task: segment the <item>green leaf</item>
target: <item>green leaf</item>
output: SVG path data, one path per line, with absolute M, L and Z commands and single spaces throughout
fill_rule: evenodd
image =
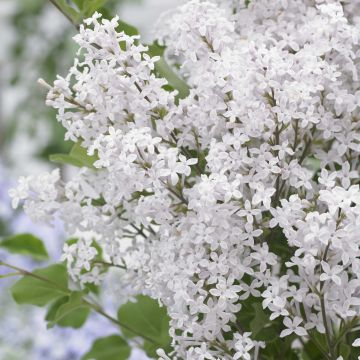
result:
M 49 156 L 50 161 L 57 163 L 64 164 L 72 165 L 78 167 L 87 167 L 92 168 L 94 163 L 98 158 L 96 155 L 90 156 L 87 154 L 87 150 L 83 147 L 82 147 L 80 143 L 75 143 L 72 148 L 69 154 L 53 154 Z
M 157 301 L 149 297 L 140 295 L 137 298 L 137 303 L 129 302 L 127 303 L 120 308 L 118 312 L 118 318 L 120 322 L 138 333 L 147 336 L 144 340 L 144 349 L 148 356 L 152 357 L 156 357 L 156 348 L 163 348 L 166 352 L 171 350 L 171 339 L 169 335 L 169 320 L 170 320 L 165 307 L 160 307 Z M 129 331 L 126 327 L 122 327 L 123 334 L 130 338 L 137 336 L 134 332 Z
M 82 163 L 84 167 L 93 167 L 94 162 L 98 160 L 98 158 L 96 155 L 90 156 L 87 153 L 87 152 L 86 148 L 82 147 L 80 142 L 76 143 L 75 143 L 71 150 L 69 155 L 75 159 L 76 159 Z
M 237 318 L 240 324 L 246 331 L 250 331 L 254 340 L 260 341 L 264 341 L 268 343 L 277 340 L 279 336 L 279 325 L 277 320 L 270 321 L 269 317 L 270 315 L 268 311 L 263 309 L 262 305 L 261 300 L 257 299 L 255 300 L 251 297 L 243 302 L 241 311 L 237 314 Z
M 103 6 L 109 1 L 107 0 L 77 0 L 78 3 L 81 4 L 81 8 L 80 9 L 82 13 L 84 18 L 90 17 Z
M 263 309 L 261 299 L 250 297 L 242 302 L 242 306 L 241 310 L 237 315 L 237 321 L 240 327 L 244 328 L 244 331 L 248 331 L 252 333 L 252 339 L 259 341 L 264 341 L 268 344 L 279 341 L 279 335 L 283 326 L 280 318 L 270 321 L 270 317 L 271 313 L 267 309 Z M 251 280 L 245 276 L 243 279 L 246 282 L 250 282 Z
M 55 264 L 48 267 L 33 271 L 34 276 L 38 277 L 37 279 L 30 275 L 26 275 L 21 279 L 15 283 L 11 289 L 11 292 L 14 299 L 18 304 L 30 304 L 38 306 L 43 306 L 56 299 L 63 296 L 68 293 L 67 286 L 68 288 L 68 275 L 65 266 L 61 264 Z
M 254 303 L 253 305 L 252 303 L 254 317 L 253 318 L 250 323 L 250 328 L 253 335 L 256 336 L 269 322 L 269 318 L 265 313 L 262 307 L 261 303 Z
M 253 317 L 250 323 L 250 330 L 254 339 L 258 341 L 264 341 L 268 343 L 274 341 L 278 339 L 278 329 L 276 328 L 277 324 L 276 321 L 270 321 L 268 313 L 262 307 L 261 303 L 257 302 L 252 304 L 253 312 Z
M 92 293 L 96 295 L 99 295 L 100 291 L 100 290 L 99 286 L 94 285 L 96 284 L 90 283 L 86 283 L 84 284 L 85 290 L 85 291 Z
M 288 241 L 284 234 L 282 229 L 278 226 L 277 226 L 271 230 L 267 238 L 267 242 L 269 246 L 269 251 L 275 254 L 281 259 L 279 262 L 281 266 L 280 270 L 281 274 L 286 274 L 287 270 L 286 262 L 290 261 L 295 251 L 294 247 L 289 246 Z
M 78 167 L 82 167 L 83 166 L 82 162 L 78 160 L 67 154 L 52 154 L 49 156 L 49 160 L 52 162 L 61 164 L 66 165 L 64 164 L 71 165 Z
M 129 358 L 131 351 L 130 347 L 125 340 L 121 337 L 117 335 L 110 335 L 110 336 L 98 339 L 94 342 L 90 351 L 83 356 L 82 360 L 89 360 L 87 359 L 96 360 L 125 360 Z
M 171 87 L 177 90 L 178 90 L 179 94 L 178 97 L 182 99 L 187 97 L 189 94 L 189 89 L 186 83 L 176 75 L 176 74 L 163 58 L 160 58 L 155 64 L 155 69 L 158 75 L 165 78 L 168 82 Z
M 294 336 L 289 336 L 285 338 L 278 338 L 278 340 L 267 344 L 265 349 L 260 349 L 259 356 L 260 359 L 273 360 L 285 359 L 288 360 L 300 360 L 296 349 L 292 349 L 291 346 L 296 337 Z
M 38 238 L 31 234 L 25 233 L 8 237 L 4 239 L 0 242 L 0 247 L 2 247 L 13 253 L 25 255 L 29 255 L 36 260 L 44 260 L 48 259 L 48 254 L 44 245 L 42 241 Z
M 275 341 L 278 340 L 279 336 L 279 335 L 277 331 L 274 327 L 270 326 L 267 326 L 259 331 L 254 339 L 258 341 L 263 341 L 267 343 L 270 343 Z
M 46 321 L 51 322 L 53 321 L 60 306 L 64 304 L 68 301 L 69 297 L 70 296 L 66 295 L 55 300 L 50 306 L 46 314 L 45 319 Z
M 116 30 L 119 32 L 123 31 L 123 32 L 129 36 L 132 36 L 139 35 L 139 32 L 137 28 L 121 20 L 118 21 L 119 24 Z
M 81 11 L 83 9 L 84 3 L 85 2 L 87 1 L 85 0 L 73 0 L 73 1 L 76 5 L 79 10 Z
M 170 86 L 174 89 L 178 90 L 179 94 L 178 93 L 178 98 L 182 99 L 187 97 L 189 94 L 189 88 L 185 81 L 180 78 L 172 69 L 167 63 L 164 58 L 164 49 L 154 42 L 152 45 L 149 45 L 149 55 L 153 57 L 156 56 L 160 56 L 160 60 L 155 63 L 155 72 L 157 76 L 165 78 Z
M 82 301 L 83 293 L 78 291 L 74 291 L 68 296 L 63 297 L 54 303 L 47 313 L 46 320 L 49 321 L 48 328 L 52 327 L 56 324 L 60 326 L 65 327 L 80 328 L 86 321 L 90 313 L 90 308 Z

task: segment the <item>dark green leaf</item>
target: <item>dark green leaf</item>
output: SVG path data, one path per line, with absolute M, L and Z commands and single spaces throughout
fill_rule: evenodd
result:
M 82 301 L 83 293 L 81 292 L 72 292 L 69 296 L 63 297 L 53 304 L 48 313 L 46 318 L 49 322 L 48 327 L 52 327 L 56 324 L 63 327 L 67 327 L 80 328 L 86 321 L 90 312 L 89 307 Z
M 270 235 L 268 236 L 268 240 L 269 250 L 278 256 L 282 260 L 278 262 L 281 264 L 281 274 L 285 274 L 287 270 L 285 263 L 289 261 L 293 255 L 295 251 L 294 247 L 290 247 L 282 229 L 278 226 L 274 227 L 276 228 L 271 229 Z
M 117 335 L 113 335 L 98 339 L 93 343 L 92 347 L 88 353 L 86 353 L 82 359 L 85 360 L 91 359 L 92 360 L 125 360 L 129 358 L 131 351 L 130 347 L 125 340 L 121 337 Z
M 253 312 L 252 320 L 250 322 L 250 330 L 254 339 L 258 341 L 263 341 L 267 342 L 275 341 L 279 337 L 276 321 L 270 321 L 269 316 L 262 307 L 261 303 L 257 302 L 252 304 Z
M 171 339 L 169 335 L 169 318 L 165 307 L 160 307 L 157 301 L 149 297 L 141 295 L 137 297 L 137 303 L 129 302 L 121 307 L 118 312 L 118 318 L 121 323 L 136 331 L 138 334 L 142 334 L 147 337 L 144 342 L 144 349 L 149 357 L 156 357 L 156 349 L 160 347 L 167 351 L 171 349 L 170 345 Z M 123 326 L 122 329 L 124 335 L 131 338 L 136 336 L 138 336 Z
M 292 335 L 282 339 L 278 337 L 278 341 L 273 342 L 266 344 L 266 348 L 260 350 L 260 354 L 259 358 L 269 360 L 277 360 L 281 359 L 288 360 L 300 360 L 296 350 L 292 349 L 291 346 L 292 342 L 296 339 Z
M 65 266 L 61 264 L 55 264 L 48 267 L 33 271 L 33 274 L 39 278 L 28 275 L 25 276 L 14 284 L 11 290 L 12 295 L 15 301 L 20 304 L 30 304 L 38 306 L 43 306 L 56 299 L 63 296 L 68 293 L 67 287 L 68 285 L 68 275 Z
M 254 303 L 253 305 L 252 303 L 253 311 L 253 318 L 250 323 L 250 328 L 253 335 L 256 336 L 268 323 L 269 325 L 269 318 L 265 313 L 263 310 L 261 303 Z
M 44 260 L 48 259 L 48 254 L 44 245 L 42 241 L 38 238 L 31 234 L 25 233 L 23 234 L 19 234 L 5 238 L 0 242 L 0 246 L 6 249 L 11 252 L 24 255 L 28 255 L 37 260 Z
M 268 326 L 260 330 L 254 338 L 254 340 L 261 341 L 263 341 L 267 343 L 273 342 L 279 339 L 279 334 L 275 327 L 271 326 Z
M 270 315 L 268 311 L 262 308 L 262 304 L 260 299 L 255 300 L 251 297 L 242 302 L 242 307 L 241 311 L 237 314 L 237 318 L 240 326 L 246 331 L 250 331 L 254 340 L 261 341 L 270 342 L 274 341 L 278 339 L 280 330 L 279 327 L 279 321 L 270 321 L 269 317 Z

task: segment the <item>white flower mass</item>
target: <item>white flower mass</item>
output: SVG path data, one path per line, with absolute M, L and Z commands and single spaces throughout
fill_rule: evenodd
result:
M 149 56 L 147 47 L 140 44 L 139 38 L 117 31 L 118 19 L 105 20 L 98 14 L 87 20 L 74 39 L 81 49 L 66 78 L 58 77 L 47 96 L 47 104 L 57 110 L 57 119 L 67 130 L 66 139 L 81 143 L 89 155 L 97 157 L 92 167 L 82 167 L 68 183 L 62 180 L 59 170 L 20 179 L 19 186 L 11 191 L 14 207 L 21 201 L 32 220 L 50 222 L 56 217 L 61 217 L 70 235 L 84 233 L 76 244 L 65 245 L 63 258 L 73 279 L 99 284 L 104 276 L 104 264 L 94 261 L 98 251 L 91 240 L 96 239 L 108 263 L 123 269 L 118 281 L 128 298 L 143 292 L 166 305 L 170 317 L 174 354 L 157 351 L 162 359 L 255 359 L 265 342 L 252 340 L 252 334 L 242 331 L 236 315 L 249 297 L 262 299 L 262 307 L 270 310 L 272 321 L 280 316 L 285 327 L 280 336 L 297 335 L 304 338 L 312 329 L 322 333 L 360 316 L 360 197 L 359 182 L 360 156 L 360 16 L 360 1 L 304 0 L 255 0 L 250 2 L 220 1 L 191 1 L 163 17 L 157 29 L 157 40 L 166 46 L 166 59 L 190 87 L 189 95 L 179 100 L 177 90 L 170 90 L 166 80 L 155 76 L 154 67 L 159 58 Z M 289 259 L 281 259 L 277 253 L 277 244 L 283 238 Z M 359 338 L 352 346 L 360 346 Z

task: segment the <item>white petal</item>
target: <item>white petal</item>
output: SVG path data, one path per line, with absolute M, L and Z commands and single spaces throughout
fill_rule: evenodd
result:
M 285 337 L 291 334 L 292 332 L 292 330 L 288 329 L 286 329 L 282 331 L 280 335 L 281 339 L 283 337 Z
M 307 334 L 306 330 L 302 327 L 299 327 L 295 329 L 295 333 L 299 336 L 306 336 Z

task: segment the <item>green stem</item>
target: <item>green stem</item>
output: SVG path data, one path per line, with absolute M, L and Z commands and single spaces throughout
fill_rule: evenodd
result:
M 127 267 L 123 265 L 116 265 L 112 263 L 105 262 L 105 261 L 96 260 L 91 263 L 98 264 L 109 267 L 114 267 L 119 268 L 125 270 L 127 270 Z
M 70 294 L 71 292 L 69 289 L 65 288 L 58 284 L 42 276 L 33 273 L 26 270 L 10 264 L 0 261 L 0 266 L 4 266 L 17 271 L 18 273 L 19 271 L 19 275 L 28 276 L 47 283 L 50 284 L 55 287 L 62 292 L 66 294 Z
M 324 296 L 323 289 L 325 282 L 326 281 L 321 281 L 320 284 L 320 290 L 317 294 L 320 300 L 321 311 L 322 319 L 324 324 L 326 337 L 328 348 L 330 354 L 330 358 L 331 360 L 335 360 L 336 359 L 335 352 L 332 340 L 329 326 L 326 315 L 326 309 L 325 300 Z M 325 249 L 324 253 L 322 257 L 322 261 L 326 261 L 328 252 L 331 245 L 331 240 L 330 240 L 327 245 Z
M 85 298 L 81 299 L 84 303 L 95 311 L 109 320 L 113 323 L 131 332 L 135 335 L 140 337 L 147 341 L 151 342 L 151 343 L 160 345 L 153 339 L 144 335 L 136 330 L 135 330 L 108 314 L 98 305 L 93 303 Z M 36 279 L 50 284 L 55 287 L 62 292 L 68 295 L 71 295 L 71 290 L 67 289 L 56 283 L 42 276 L 33 273 L 26 270 L 10 264 L 0 261 L 0 266 L 4 266 L 17 271 L 19 275 L 28 276 Z
M 298 162 L 300 166 L 302 163 L 305 159 L 309 152 L 311 148 L 311 146 L 313 142 L 313 138 L 316 128 L 315 124 L 311 130 L 311 134 L 309 138 L 307 140 L 305 144 L 305 146 Z
M 138 235 L 140 235 L 146 239 L 147 239 L 147 237 L 145 233 L 144 233 L 142 228 L 138 228 L 135 224 L 131 223 L 130 226 L 134 228 L 137 232 Z
M 16 276 L 23 275 L 19 272 L 15 272 L 13 273 L 9 273 L 4 275 L 0 275 L 0 279 L 5 278 Z
M 58 5 L 56 0 L 49 0 L 50 2 L 51 3 L 64 15 L 77 30 L 79 30 L 79 25 L 74 23 L 74 22 L 69 14 L 68 14 Z
M 320 298 L 321 312 L 324 325 L 325 329 L 326 339 L 327 339 L 328 349 L 330 354 L 330 358 L 331 360 L 335 360 L 336 358 L 333 343 L 332 345 L 332 341 L 329 327 L 326 315 L 326 310 L 324 297 L 323 294 Z
M 221 350 L 225 353 L 231 356 L 232 357 L 233 355 L 229 348 L 226 346 L 227 345 L 216 340 L 211 343 L 211 345 L 212 345 L 217 348 Z

